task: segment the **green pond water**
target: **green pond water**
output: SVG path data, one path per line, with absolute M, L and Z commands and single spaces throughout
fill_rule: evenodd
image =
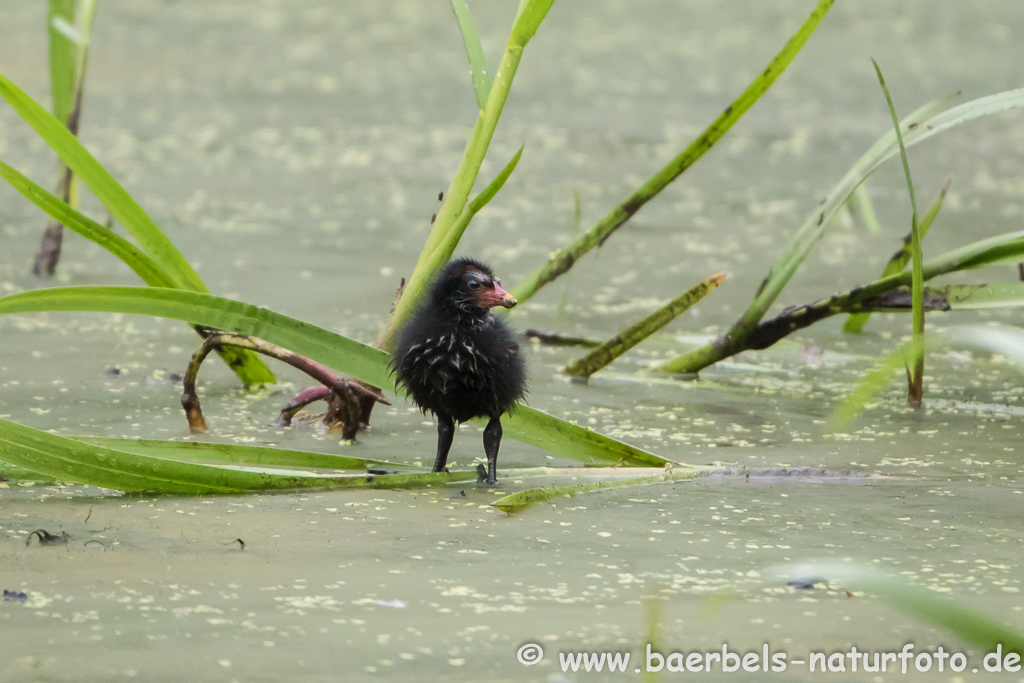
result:
M 229 497 L 124 496 L 80 486 L 0 482 L 0 588 L 26 593 L 26 602 L 0 602 L 3 681 L 584 680 L 635 679 L 652 620 L 662 652 L 770 649 L 795 659 L 842 650 L 959 649 L 972 658 L 966 672 L 813 674 L 803 665 L 749 680 L 1024 680 L 1021 674 L 971 673 L 985 654 L 841 581 L 803 591 L 767 577 L 771 565 L 826 559 L 872 566 L 1024 630 L 1022 375 L 1007 359 L 968 349 L 938 350 L 928 358 L 925 409 L 911 410 L 896 382 L 841 434 L 824 423 L 858 377 L 909 333 L 909 316 L 876 316 L 863 336 L 842 335 L 840 319 L 827 320 L 764 352 L 744 354 L 685 382 L 644 372 L 723 329 L 744 309 L 787 236 L 890 122 L 868 57 L 879 60 L 902 113 L 958 89 L 966 100 L 1022 85 L 1024 6 L 1019 1 L 839 2 L 788 72 L 712 152 L 577 268 L 514 313 L 513 325 L 604 339 L 714 272 L 729 271 L 727 283 L 688 314 L 584 385 L 570 384 L 559 370 L 582 352 L 527 343 L 531 405 L 681 462 L 756 467 L 820 467 L 888 477 L 818 480 L 720 478 L 586 494 L 508 516 L 488 504 L 532 484 L 501 476 L 496 491 L 474 483 L 412 491 L 346 491 Z M 476 108 L 458 32 L 446 2 L 138 1 L 101 4 L 94 33 L 81 138 L 163 227 L 213 290 L 372 342 L 402 276 L 409 273 L 470 131 Z M 812 1 L 573 2 L 561 0 L 527 50 L 481 178 L 490 179 L 522 143 L 523 160 L 504 190 L 475 220 L 459 251 L 488 261 L 510 286 L 570 238 L 575 190 L 588 228 L 687 143 L 758 73 L 809 12 Z M 302 375 L 275 365 L 281 384 L 247 394 L 222 364 L 210 362 L 199 377 L 210 434 L 189 436 L 171 373 L 182 373 L 198 339 L 184 324 L 129 316 L 68 313 L 0 318 L 0 417 L 57 433 L 271 445 L 430 465 L 435 427 L 403 399 L 375 411 L 372 429 L 351 445 L 309 426 L 273 427 L 277 410 L 308 384 Z M 954 185 L 925 245 L 927 254 L 1022 227 L 1024 217 L 1024 117 L 1014 111 L 957 128 L 911 150 L 919 203 L 929 203 L 948 178 Z M 777 311 L 874 279 L 909 227 L 903 171 L 890 161 L 868 183 L 884 231 L 871 235 L 860 222 L 834 225 L 786 290 Z M 0 292 L 11 293 L 56 284 L 137 284 L 131 272 L 96 247 L 72 235 L 53 283 L 34 280 L 29 270 L 46 219 L 7 186 L 0 187 Z M 48 103 L 43 2 L 0 4 L 0 72 Z M 47 186 L 55 184 L 56 160 L 7 105 L 0 106 L 0 158 Z M 496 64 L 516 3 L 471 3 L 492 67 Z M 627 673 L 562 672 L 559 651 L 631 651 Z M 498 468 L 572 464 L 506 438 Z M 451 466 L 468 469 L 482 458 L 481 429 L 467 424 L 456 437 Z M 1020 324 L 1019 312 L 930 315 L 931 331 L 963 323 Z M 1013 283 L 1017 266 L 1006 264 L 948 280 Z M 71 535 L 64 547 L 25 543 L 36 528 Z M 544 660 L 526 668 L 516 653 L 527 642 L 543 646 Z M 104 211 L 87 196 L 84 208 L 102 220 Z

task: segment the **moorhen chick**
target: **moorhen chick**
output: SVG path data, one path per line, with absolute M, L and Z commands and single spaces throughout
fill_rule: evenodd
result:
M 525 392 L 525 367 L 511 329 L 489 312 L 494 306 L 515 307 L 516 299 L 503 289 L 490 268 L 470 257 L 450 261 L 433 283 L 426 299 L 403 329 L 391 363 L 398 381 L 406 388 L 414 401 L 424 413 L 431 411 L 438 419 L 438 443 L 433 472 L 441 472 L 445 467 L 457 423 L 484 416 L 490 418 L 482 436 L 487 460 L 487 483 L 496 484 L 496 462 L 502 434 L 501 416 L 510 411 Z

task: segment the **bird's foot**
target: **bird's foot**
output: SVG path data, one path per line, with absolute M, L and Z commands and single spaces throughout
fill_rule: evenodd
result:
M 496 475 L 493 471 L 489 471 L 487 466 L 483 463 L 478 463 L 476 470 L 479 481 L 491 486 L 495 485 L 497 481 Z

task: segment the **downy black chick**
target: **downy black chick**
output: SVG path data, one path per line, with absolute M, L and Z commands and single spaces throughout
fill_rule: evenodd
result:
M 438 419 L 438 443 L 433 472 L 442 471 L 446 464 L 456 424 L 481 416 L 490 418 L 482 436 L 488 463 L 487 484 L 496 483 L 496 462 L 502 434 L 500 419 L 525 393 L 525 367 L 511 329 L 491 314 L 490 309 L 496 306 L 515 307 L 516 299 L 502 288 L 489 267 L 469 257 L 450 262 L 435 280 L 425 301 L 402 330 L 392 361 L 398 382 L 406 388 L 414 401 L 424 413 L 430 410 Z

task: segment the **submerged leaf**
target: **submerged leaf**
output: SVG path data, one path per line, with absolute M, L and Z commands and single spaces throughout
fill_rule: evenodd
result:
M 538 503 L 561 497 L 572 496 L 583 493 L 606 489 L 691 479 L 699 474 L 701 470 L 689 468 L 677 472 L 675 468 L 668 468 L 657 474 L 639 477 L 619 478 L 569 486 L 559 486 L 531 489 L 504 496 L 490 505 L 509 514 L 521 512 Z

